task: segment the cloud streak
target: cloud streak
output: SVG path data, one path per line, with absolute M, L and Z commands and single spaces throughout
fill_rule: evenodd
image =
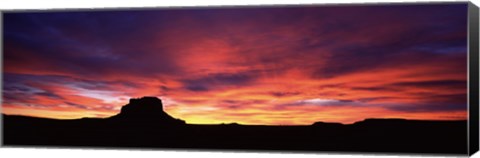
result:
M 222 123 L 235 122 L 247 124 L 308 124 L 318 121 L 349 123 L 371 117 L 397 117 L 411 119 L 466 119 L 466 105 L 467 17 L 467 6 L 463 4 L 434 4 L 426 5 L 291 7 L 259 8 L 226 8 L 222 9 L 192 8 L 184 9 L 74 12 L 53 12 L 5 13 L 4 18 L 4 62 L 3 79 L 4 113 L 57 118 L 106 117 L 115 114 L 131 97 L 158 96 L 164 100 L 167 112 L 190 123 Z

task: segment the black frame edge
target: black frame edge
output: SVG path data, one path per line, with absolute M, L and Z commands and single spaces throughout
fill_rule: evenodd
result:
M 468 122 L 468 154 L 471 156 L 479 150 L 479 10 L 477 6 L 471 2 L 469 2 L 468 9 L 468 44 L 469 56 L 468 60 L 469 64 L 469 90 L 468 94 L 469 100 L 469 105 L 468 110 L 469 115 Z
M 3 30 L 4 26 L 4 13 L 1 9 L 0 12 L 0 70 L 2 73 L 0 73 L 0 87 L 1 91 L 0 96 L 0 103 L 2 106 L 0 106 L 0 113 L 2 113 L 2 115 L 0 115 L 0 124 L 2 129 L 0 129 L 0 147 L 4 146 L 4 141 L 3 129 L 4 131 L 3 124 L 3 81 L 3 66 L 4 60 L 3 62 L 4 46 L 4 34 Z

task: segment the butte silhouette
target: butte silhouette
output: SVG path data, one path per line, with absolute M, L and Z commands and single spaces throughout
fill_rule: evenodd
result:
M 8 146 L 32 146 L 91 147 L 114 148 L 118 147 L 141 148 L 210 149 L 290 151 L 323 151 L 347 152 L 424 153 L 467 155 L 467 121 L 438 121 L 391 119 L 368 119 L 351 124 L 316 122 L 311 125 L 293 126 L 278 126 L 227 124 L 208 125 L 188 124 L 183 120 L 172 117 L 164 111 L 162 101 L 155 97 L 143 97 L 135 99 L 130 99 L 129 103 L 122 107 L 120 113 L 107 118 L 87 118 L 71 120 L 62 120 L 9 115 L 3 115 L 3 145 Z

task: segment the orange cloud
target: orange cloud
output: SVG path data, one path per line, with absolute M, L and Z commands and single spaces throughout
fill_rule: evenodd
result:
M 356 7 L 291 8 L 189 9 L 103 13 L 91 12 L 27 14 L 6 13 L 4 62 L 3 113 L 66 119 L 86 117 L 105 117 L 113 115 L 132 97 L 157 96 L 163 100 L 167 113 L 191 123 L 223 123 L 236 122 L 246 124 L 309 124 L 318 121 L 350 123 L 368 118 L 394 118 L 448 120 L 466 119 L 467 89 L 466 19 L 458 18 L 466 15 L 466 7 L 462 5 L 441 5 L 437 6 L 391 7 L 360 6 Z M 419 16 L 412 17 L 404 15 L 405 11 Z M 437 25 L 440 19 L 443 26 Z

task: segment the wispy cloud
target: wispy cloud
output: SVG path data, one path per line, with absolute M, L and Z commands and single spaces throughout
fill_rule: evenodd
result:
M 114 115 L 131 97 L 158 96 L 163 98 L 167 112 L 190 123 L 208 123 L 237 122 L 249 124 L 309 124 L 316 121 L 351 122 L 370 117 L 395 117 L 425 119 L 451 119 L 466 118 L 466 104 L 467 18 L 457 18 L 467 16 L 467 6 L 462 4 L 433 4 L 425 5 L 296 7 L 207 9 L 142 10 L 91 12 L 5 13 L 4 18 L 4 50 L 3 107 L 5 113 L 62 118 L 75 118 Z
M 303 105 L 308 105 L 325 106 L 338 106 L 351 105 L 349 106 L 355 105 L 359 105 L 360 103 L 350 100 L 342 100 L 328 99 L 317 98 L 313 99 L 299 100 L 292 103 L 283 104 L 286 105 L 292 106 Z

